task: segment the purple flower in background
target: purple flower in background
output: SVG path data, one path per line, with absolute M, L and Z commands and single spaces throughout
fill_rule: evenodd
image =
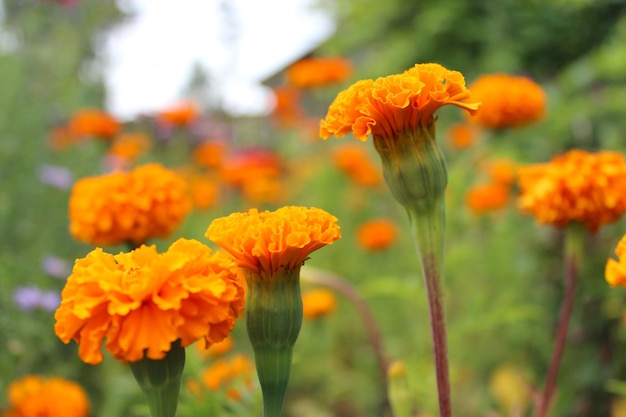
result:
M 73 175 L 67 168 L 55 166 L 45 164 L 40 167 L 38 172 L 38 176 L 41 182 L 45 184 L 53 186 L 60 189 L 65 190 L 69 189 L 72 185 L 74 181 Z
M 41 267 L 46 274 L 52 277 L 62 279 L 66 279 L 69 275 L 71 271 L 71 264 L 67 261 L 52 255 L 48 255 L 44 257 L 41 263 Z
M 33 286 L 21 287 L 16 287 L 13 294 L 14 301 L 20 310 L 31 311 L 38 308 L 48 311 L 53 311 L 57 309 L 60 304 L 60 294 L 55 291 L 43 291 L 36 286 L 32 285 Z

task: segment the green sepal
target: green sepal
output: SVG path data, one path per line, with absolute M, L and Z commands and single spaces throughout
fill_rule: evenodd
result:
M 145 397 L 149 408 L 151 417 L 175 417 L 185 361 L 185 349 L 180 345 L 180 341 L 175 341 L 171 346 L 170 350 L 163 359 L 159 360 L 144 358 L 138 361 L 129 363 L 131 370 Z

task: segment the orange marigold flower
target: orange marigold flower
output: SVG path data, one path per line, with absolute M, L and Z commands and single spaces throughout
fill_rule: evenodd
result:
M 361 80 L 339 94 L 329 108 L 327 116 L 320 124 L 320 136 L 325 139 L 333 135 L 340 137 L 352 132 L 356 138 L 365 141 L 369 134 L 390 138 L 394 137 L 396 133 L 415 130 L 419 126 L 425 126 L 431 124 L 436 110 L 444 105 L 451 104 L 472 112 L 479 108 L 479 103 L 468 103 L 461 101 L 469 98 L 469 91 L 466 87 L 463 75 L 457 71 L 451 71 L 438 64 L 418 64 L 403 73 L 379 78 L 375 80 Z
M 244 285 L 231 258 L 223 252 L 212 253 L 211 249 L 195 240 L 178 239 L 163 253 L 158 253 L 155 246 L 142 246 L 130 252 L 111 255 L 97 247 L 84 258 L 77 260 L 62 292 L 62 302 L 55 314 L 55 333 L 66 344 L 72 339 L 79 343 L 79 355 L 85 363 L 96 364 L 102 361 L 101 345 L 106 336 L 106 349 L 117 359 L 132 362 L 146 358 L 158 360 L 165 357 L 173 342 L 179 340 L 183 348 L 203 337 L 207 344 L 219 342 L 229 334 L 244 306 Z
M 450 147 L 454 149 L 464 149 L 473 145 L 479 139 L 479 129 L 475 125 L 468 123 L 456 123 L 450 127 L 447 133 L 447 141 Z
M 380 167 L 375 164 L 368 155 L 367 150 L 360 146 L 353 144 L 347 144 L 337 148 L 334 153 L 334 159 L 336 166 L 352 180 L 358 184 L 366 186 L 375 187 L 383 183 L 383 179 Z
M 619 241 L 614 253 L 617 255 L 617 259 L 609 258 L 606 264 L 605 273 L 605 278 L 612 288 L 619 285 L 626 286 L 626 235 Z
M 187 126 L 198 118 L 199 114 L 199 111 L 196 105 L 190 101 L 185 101 L 172 106 L 164 110 L 157 115 L 157 120 L 162 123 L 173 126 L 183 127 Z
M 219 342 L 212 344 L 208 346 L 200 343 L 196 344 L 197 349 L 201 355 L 205 358 L 211 358 L 224 355 L 226 353 L 232 350 L 234 343 L 233 338 L 230 333 L 226 338 Z
M 488 184 L 474 185 L 468 192 L 466 198 L 466 204 L 474 213 L 479 215 L 489 211 L 500 209 L 506 206 L 510 193 L 509 186 L 498 183 L 490 183 Z
M 151 238 L 168 236 L 185 218 L 192 206 L 187 183 L 181 176 L 156 164 L 147 164 L 127 173 L 119 172 L 78 180 L 74 185 L 69 204 L 70 232 L 77 240 L 96 245 L 109 245 L 130 242 L 137 244 L 145 242 Z
M 121 124 L 112 116 L 106 112 L 95 109 L 82 109 L 73 114 L 68 123 L 68 127 L 70 134 L 79 137 L 93 136 L 106 139 L 112 138 L 121 130 Z
M 486 169 L 493 183 L 499 184 L 507 186 L 511 185 L 515 182 L 516 178 L 516 174 L 517 168 L 516 163 L 508 159 L 501 158 L 489 161 L 486 165 Z
M 217 361 L 202 373 L 201 378 L 205 386 L 213 391 L 225 389 L 228 397 L 234 400 L 239 400 L 241 396 L 239 388 L 241 384 L 248 387 L 252 385 L 253 378 L 255 371 L 255 366 L 251 359 L 246 356 L 240 354 L 229 358 L 222 359 Z
M 300 91 L 294 87 L 288 86 L 281 86 L 273 89 L 275 99 L 275 103 L 272 112 L 272 117 L 278 125 L 284 128 L 290 128 L 295 126 L 300 121 L 304 119 L 305 114 L 300 102 Z
M 150 138 L 145 132 L 128 132 L 116 136 L 109 149 L 110 154 L 128 161 L 132 163 L 140 156 L 149 150 L 150 146 Z
M 210 168 L 219 168 L 222 164 L 226 150 L 226 146 L 223 142 L 211 140 L 213 141 L 204 141 L 194 148 L 192 155 L 194 162 L 201 167 Z
M 303 317 L 307 319 L 314 319 L 333 312 L 337 307 L 337 300 L 334 293 L 332 291 L 325 289 L 316 289 L 314 290 L 310 290 L 302 294 L 303 312 Z
M 542 87 L 529 78 L 521 76 L 513 76 L 501 73 L 484 75 L 480 77 L 470 86 L 471 98 L 483 103 L 482 107 L 470 119 L 483 127 L 493 129 L 498 129 L 523 126 L 540 120 L 545 115 L 547 98 L 545 92 Z
M 286 71 L 287 84 L 293 86 L 304 89 L 323 86 L 339 82 L 344 80 L 350 76 L 352 72 L 352 65 L 350 61 L 344 58 L 338 57 L 327 57 L 323 58 L 305 58 L 298 61 L 291 65 Z
M 378 251 L 386 249 L 393 245 L 397 239 L 398 231 L 396 223 L 389 219 L 381 218 L 367 221 L 361 224 L 358 228 L 356 234 L 357 242 L 361 248 L 370 251 Z
M 233 256 L 238 266 L 248 270 L 264 279 L 269 278 L 280 269 L 293 270 L 300 267 L 312 252 L 332 243 L 341 237 L 337 219 L 322 209 L 291 206 L 286 206 L 272 212 L 267 211 L 259 212 L 256 208 L 244 213 L 234 213 L 229 216 L 215 219 L 207 229 L 206 237 L 216 243 Z
M 8 394 L 9 410 L 1 415 L 8 417 L 88 417 L 90 410 L 90 406 L 88 396 L 82 387 L 76 383 L 59 377 L 52 377 L 48 378 L 36 375 L 27 375 L 11 383 L 8 388 Z
M 593 153 L 577 150 L 573 150 L 564 154 L 556 156 L 551 162 L 531 165 L 519 168 L 518 177 L 520 189 L 519 206 L 523 212 L 532 214 L 541 223 L 551 224 L 557 227 L 564 227 L 571 221 L 583 223 L 593 234 L 602 226 L 618 220 L 626 209 L 626 160 L 624 155 L 616 152 L 604 151 Z

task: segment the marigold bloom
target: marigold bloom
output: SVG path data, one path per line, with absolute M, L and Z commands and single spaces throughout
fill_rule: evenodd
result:
M 288 86 L 281 86 L 273 89 L 275 99 L 275 103 L 272 112 L 272 117 L 279 126 L 285 128 L 292 128 L 299 122 L 305 119 L 305 113 L 300 103 L 300 91 L 294 87 Z
M 74 113 L 71 117 L 68 123 L 68 128 L 71 135 L 79 137 L 93 136 L 106 139 L 112 138 L 120 131 L 121 125 L 115 118 L 106 112 L 95 109 L 83 109 Z
M 474 185 L 468 192 L 466 198 L 466 204 L 475 214 L 480 215 L 490 211 L 496 210 L 505 207 L 508 201 L 510 193 L 509 187 L 505 185 L 496 183 Z
M 489 129 L 498 129 L 523 126 L 540 120 L 544 115 L 546 111 L 547 100 L 545 92 L 542 87 L 529 78 L 521 76 L 513 76 L 505 74 L 488 74 L 480 77 L 470 85 L 471 98 L 483 103 L 482 107 L 470 119 L 476 123 Z
M 310 290 L 302 294 L 303 312 L 303 317 L 306 319 L 314 319 L 333 312 L 337 307 L 337 300 L 334 293 L 332 291 L 325 289 L 316 289 L 314 290 Z
M 363 223 L 358 227 L 356 236 L 358 245 L 362 248 L 368 251 L 380 251 L 388 248 L 394 244 L 397 238 L 398 232 L 397 225 L 390 219 L 381 218 L 367 221 Z
M 199 343 L 195 345 L 197 349 L 203 358 L 211 358 L 224 355 L 233 349 L 234 343 L 233 338 L 230 333 L 226 338 L 219 342 L 207 346 L 204 344 Z
M 456 123 L 450 127 L 447 133 L 447 141 L 450 147 L 454 149 L 464 149 L 469 147 L 476 143 L 479 137 L 479 131 L 476 125 L 468 123 Z
M 129 132 L 118 135 L 113 141 L 109 149 L 109 154 L 110 154 L 128 161 L 132 163 L 140 156 L 149 150 L 150 146 L 150 138 L 145 132 Z
M 240 354 L 232 357 L 218 360 L 213 365 L 202 372 L 201 377 L 203 384 L 212 391 L 224 390 L 229 398 L 236 401 L 241 399 L 241 388 L 245 387 L 249 389 L 253 384 L 253 379 L 255 372 L 255 367 L 253 361 L 246 356 Z
M 383 180 L 380 168 L 370 158 L 365 148 L 356 144 L 347 144 L 337 148 L 333 153 L 335 165 L 352 180 L 358 184 L 366 186 L 375 187 L 382 184 Z
M 166 169 L 157 164 L 147 164 L 127 173 L 119 172 L 78 180 L 74 185 L 69 204 L 70 232 L 77 240 L 96 245 L 109 245 L 130 242 L 137 244 L 145 242 L 151 238 L 168 236 L 185 218 L 192 206 L 188 185 L 184 179 L 174 172 Z
M 234 257 L 237 265 L 256 274 L 260 274 L 260 278 L 267 278 L 280 269 L 292 270 L 300 267 L 312 252 L 332 243 L 341 237 L 336 217 L 318 208 L 309 208 L 293 206 L 285 206 L 273 212 L 266 211 L 260 212 L 255 208 L 243 213 L 234 213 L 229 216 L 215 219 L 207 229 L 206 237 L 220 246 Z
M 623 154 L 607 151 L 591 153 L 580 150 L 573 150 L 564 154 L 556 156 L 551 162 L 531 165 L 519 168 L 518 177 L 520 189 L 519 206 L 522 211 L 533 215 L 541 223 L 551 224 L 557 227 L 564 227 L 570 222 L 582 222 L 593 234 L 602 226 L 618 220 L 626 209 L 626 160 Z
M 503 158 L 499 159 L 496 159 L 486 162 L 486 169 L 489 175 L 492 182 L 498 184 L 509 186 L 513 184 L 516 179 L 516 175 L 517 167 L 516 163 L 508 159 Z
M 626 286 L 626 235 L 619 242 L 615 250 L 615 254 L 617 255 L 617 259 L 609 258 L 606 264 L 605 273 L 605 278 L 612 288 L 619 285 Z
M 1 415 L 8 417 L 88 417 L 90 410 L 90 406 L 88 396 L 82 387 L 76 383 L 59 377 L 52 377 L 48 378 L 36 375 L 28 375 L 10 383 L 7 394 L 10 409 Z
M 461 102 L 470 96 L 465 84 L 465 80 L 459 71 L 451 71 L 438 64 L 430 64 L 418 64 L 403 73 L 379 78 L 375 80 L 361 80 L 339 94 L 329 108 L 327 116 L 320 124 L 320 136 L 325 139 L 333 135 L 341 138 L 351 131 L 356 138 L 365 141 L 369 134 L 390 138 L 394 137 L 397 133 L 414 130 L 419 126 L 430 124 L 437 109 L 447 104 L 451 104 L 472 112 L 478 108 L 479 104 Z
M 305 58 L 298 61 L 291 65 L 286 71 L 287 84 L 293 86 L 304 89 L 324 86 L 342 81 L 351 75 L 352 71 L 352 65 L 350 61 L 344 58 L 338 57 L 321 57 L 317 58 Z
M 208 345 L 221 341 L 229 334 L 244 306 L 244 285 L 231 258 L 222 252 L 212 253 L 210 248 L 194 240 L 179 239 L 164 253 L 159 254 L 154 246 L 142 246 L 130 252 L 111 255 L 98 248 L 77 261 L 62 293 L 62 303 L 55 315 L 55 333 L 66 344 L 72 339 L 79 343 L 79 355 L 85 363 L 96 364 L 102 361 L 101 345 L 106 336 L 106 349 L 117 359 L 132 362 L 147 358 L 162 359 L 178 339 L 183 348 L 203 337 Z
M 201 210 L 205 210 L 215 206 L 218 200 L 219 192 L 219 188 L 216 180 L 205 174 L 201 173 L 191 173 L 186 177 L 189 184 L 194 207 Z
M 200 166 L 206 168 L 218 168 L 222 165 L 226 149 L 226 145 L 220 141 L 204 141 L 197 146 L 193 151 L 192 156 L 195 163 Z
M 199 115 L 199 110 L 195 104 L 189 101 L 186 101 L 172 106 L 164 110 L 157 115 L 157 120 L 162 123 L 173 126 L 183 127 L 187 126 L 195 120 L 196 120 Z

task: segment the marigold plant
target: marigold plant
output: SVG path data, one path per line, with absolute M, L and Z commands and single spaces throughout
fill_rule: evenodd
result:
M 332 243 L 341 237 L 340 229 L 337 223 L 337 218 L 321 209 L 292 206 L 286 206 L 271 212 L 251 209 L 247 212 L 232 213 L 228 216 L 213 220 L 206 232 L 207 238 L 219 245 L 233 256 L 237 265 L 258 275 L 261 279 L 269 278 L 269 274 L 274 273 L 280 269 L 292 270 L 300 267 L 312 252 Z
M 356 138 L 365 141 L 369 134 L 390 138 L 401 132 L 415 130 L 417 126 L 430 124 L 436 110 L 447 103 L 474 112 L 479 104 L 461 101 L 469 98 L 469 91 L 466 87 L 463 75 L 457 71 L 451 71 L 438 64 L 429 64 L 418 64 L 403 73 L 379 78 L 375 80 L 368 79 L 359 81 L 340 93 L 330 106 L 326 118 L 320 122 L 320 136 L 325 139 L 331 136 L 341 137 L 352 132 Z
M 239 400 L 242 396 L 241 392 L 242 388 L 252 389 L 255 370 L 254 362 L 245 355 L 239 354 L 232 357 L 219 359 L 212 365 L 201 373 L 201 377 L 203 384 L 212 391 L 224 390 L 228 398 L 235 400 Z
M 521 211 L 532 214 L 540 223 L 563 227 L 572 222 L 582 222 L 593 234 L 602 226 L 617 221 L 626 209 L 626 158 L 618 152 L 604 151 L 593 153 L 580 150 L 573 150 L 553 158 L 550 162 L 519 167 L 518 176 L 520 191 L 518 202 Z
M 89 399 L 84 389 L 76 383 L 59 377 L 45 377 L 37 375 L 28 375 L 9 383 L 7 394 L 9 409 L 1 415 L 5 417 L 89 417 L 90 409 Z
M 124 243 L 141 244 L 152 238 L 169 236 L 174 229 L 185 219 L 192 207 L 192 203 L 187 182 L 180 175 L 157 164 L 148 164 L 137 168 L 130 172 L 117 172 L 94 177 L 85 178 L 76 182 L 72 190 L 69 203 L 70 232 L 77 240 L 95 245 L 110 245 Z
M 106 337 L 105 347 L 115 358 L 131 362 L 143 359 L 163 359 L 174 341 L 179 341 L 183 348 L 203 337 L 208 345 L 221 341 L 229 334 L 244 306 L 244 284 L 238 275 L 236 267 L 229 256 L 221 252 L 213 253 L 210 248 L 194 240 L 178 239 L 165 253 L 158 253 L 155 246 L 142 246 L 128 253 L 109 254 L 98 248 L 77 261 L 62 293 L 62 302 L 55 314 L 55 333 L 65 343 L 75 340 L 79 345 L 79 355 L 85 363 L 96 364 L 102 361 L 101 345 Z
M 470 188 L 466 196 L 466 204 L 474 214 L 480 215 L 490 211 L 497 210 L 505 207 L 508 202 L 510 194 L 510 188 L 506 185 L 495 183 L 489 183 L 476 185 Z
M 524 126 L 542 119 L 545 115 L 547 104 L 546 94 L 542 87 L 529 78 L 521 76 L 513 76 L 500 73 L 496 74 L 487 74 L 480 77 L 470 85 L 471 98 L 483 103 L 482 107 L 470 118 L 474 122 L 489 129 L 499 129 Z
M 350 61 L 344 58 L 338 57 L 315 57 L 313 58 L 305 58 L 298 61 L 291 65 L 286 71 L 286 78 L 287 84 L 293 86 L 304 89 L 324 86 L 342 81 L 348 78 L 352 72 L 352 65 Z
M 360 247 L 368 251 L 379 251 L 384 250 L 392 246 L 396 241 L 398 233 L 398 229 L 396 223 L 389 219 L 382 218 L 369 220 L 359 225 L 356 234 L 357 242 Z

